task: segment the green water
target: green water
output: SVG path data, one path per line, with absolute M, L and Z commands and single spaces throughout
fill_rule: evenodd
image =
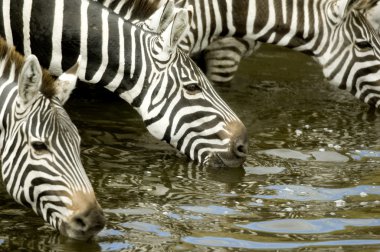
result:
M 121 100 L 101 100 L 89 95 L 85 100 L 74 99 L 68 102 L 67 108 L 83 138 L 83 161 L 100 203 L 104 209 L 107 220 L 106 228 L 91 242 L 78 242 L 59 236 L 30 211 L 13 202 L 2 186 L 0 190 L 0 251 L 250 251 L 254 250 L 309 251 L 380 251 L 380 116 L 367 113 L 367 107 L 345 92 L 328 85 L 322 76 L 320 67 L 310 58 L 284 49 L 264 46 L 257 55 L 244 61 L 232 85 L 217 88 L 220 94 L 237 113 L 248 128 L 250 139 L 248 159 L 244 168 L 216 170 L 197 166 L 168 146 L 153 139 L 144 128 L 137 114 Z

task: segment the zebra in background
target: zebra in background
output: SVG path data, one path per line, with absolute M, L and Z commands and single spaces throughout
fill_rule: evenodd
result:
M 6 191 L 19 203 L 31 209 L 64 235 L 72 238 L 84 240 L 96 235 L 105 225 L 105 221 L 102 210 L 97 202 L 93 189 L 81 163 L 80 154 L 80 138 L 78 132 L 62 106 L 69 97 L 77 79 L 75 75 L 77 66 L 70 69 L 56 80 L 42 70 L 36 57 L 32 54 L 25 59 L 19 54 L 2 39 L 0 39 L 0 140 L 1 172 Z
M 177 43 L 188 28 L 188 12 L 182 9 L 174 15 L 167 15 L 174 17 L 161 34 L 146 31 L 111 12 L 98 3 L 85 0 L 57 0 L 53 1 L 35 0 L 2 0 L 0 14 L 0 33 L 20 51 L 27 55 L 33 53 L 39 58 L 41 65 L 49 69 L 52 74 L 58 75 L 66 68 L 74 63 L 80 53 L 82 57 L 78 76 L 81 81 L 91 83 L 99 83 L 109 90 L 116 93 L 134 107 L 141 116 L 148 130 L 153 136 L 170 144 L 192 159 L 206 165 L 235 167 L 240 165 L 245 161 L 247 149 L 247 136 L 245 127 L 237 116 L 218 95 L 202 72 L 187 54 L 177 48 Z
M 247 57 L 260 47 L 261 44 L 253 40 L 231 37 L 219 37 L 213 39 L 206 47 L 199 50 L 192 47 L 197 41 L 183 40 L 179 43 L 180 48 L 191 55 L 191 56 L 203 70 L 206 74 L 209 80 L 215 83 L 226 83 L 232 80 L 237 70 L 241 59 Z M 100 3 L 120 15 L 125 19 L 150 30 L 157 32 L 161 31 L 155 24 L 155 17 L 152 16 L 163 2 L 168 3 L 167 0 L 92 0 Z M 207 25 L 204 15 L 197 15 L 198 20 L 191 20 L 193 29 L 189 32 L 195 32 L 200 26 L 202 30 Z M 190 9 L 194 12 L 192 5 L 195 2 L 186 2 L 182 0 L 175 0 L 178 9 L 186 8 Z M 208 2 L 204 2 L 204 7 Z M 200 8 L 199 13 L 203 12 Z M 152 22 L 153 26 L 148 25 Z M 186 40 L 188 35 L 185 35 Z
M 270 0 L 266 1 L 252 0 L 207 0 L 203 1 L 189 0 L 176 0 L 176 6 L 190 8 L 192 12 L 191 29 L 182 39 L 179 46 L 185 51 L 204 62 L 208 77 L 215 82 L 225 82 L 231 80 L 242 57 L 250 54 L 261 42 L 284 46 L 304 53 L 313 56 L 323 68 L 323 73 L 330 83 L 342 89 L 346 89 L 359 99 L 376 108 L 380 107 L 380 46 L 379 37 L 369 23 L 375 26 L 379 20 L 376 14 L 378 0 Z M 111 8 L 118 3 L 119 8 L 114 8 L 121 16 L 126 15 L 119 6 L 128 0 L 114 0 L 111 5 L 105 1 L 101 0 L 104 5 Z

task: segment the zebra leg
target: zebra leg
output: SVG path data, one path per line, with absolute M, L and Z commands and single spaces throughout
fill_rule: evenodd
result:
M 196 60 L 204 71 L 207 77 L 214 83 L 226 83 L 230 82 L 233 78 L 238 69 L 239 64 L 242 58 L 248 57 L 254 51 L 258 49 L 261 44 L 253 40 L 243 39 L 239 39 L 231 37 L 225 37 L 212 42 Z

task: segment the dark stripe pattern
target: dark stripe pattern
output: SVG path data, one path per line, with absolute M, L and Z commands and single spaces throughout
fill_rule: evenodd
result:
M 380 53 L 379 36 L 373 28 L 379 28 L 380 3 L 376 0 L 359 0 L 355 1 L 335 0 L 245 0 L 207 0 L 203 1 L 191 0 L 175 0 L 177 7 L 186 7 L 192 10 L 192 25 L 190 30 L 180 43 L 180 47 L 195 57 L 204 68 L 209 78 L 215 82 L 227 82 L 231 80 L 238 67 L 240 60 L 250 54 L 259 46 L 260 42 L 269 43 L 287 47 L 314 56 L 322 67 L 325 77 L 334 85 L 347 90 L 356 97 L 374 107 L 380 107 Z M 119 5 L 118 11 L 122 16 L 126 15 L 125 9 L 120 8 L 121 3 L 134 2 L 134 0 L 100 0 L 103 4 L 110 7 Z
M 82 57 L 80 64 L 79 79 L 91 83 L 98 83 L 118 94 L 136 109 L 142 117 L 149 131 L 157 138 L 167 142 L 193 159 L 205 164 L 214 164 L 209 160 L 218 159 L 222 156 L 235 165 L 243 162 L 244 158 L 235 155 L 233 150 L 237 139 L 245 138 L 245 128 L 237 117 L 215 91 L 210 83 L 191 59 L 174 45 L 184 29 L 186 11 L 177 14 L 170 26 L 161 34 L 148 32 L 110 12 L 99 3 L 85 0 L 50 0 L 47 5 L 46 0 L 11 0 L 2 0 L 2 17 L 12 16 L 11 20 L 3 18 L 0 24 L 0 30 L 4 30 L 4 36 L 25 54 L 34 53 L 41 61 L 43 66 L 49 69 L 52 74 L 59 75 L 63 69 L 73 64 L 80 53 Z
M 19 203 L 30 208 L 47 222 L 60 231 L 62 224 L 70 222 L 70 218 L 79 208 L 76 194 L 84 195 L 94 204 L 94 209 L 100 209 L 96 201 L 92 187 L 82 165 L 80 157 L 80 137 L 76 128 L 63 108 L 62 96 L 57 87 L 63 84 L 60 79 L 55 81 L 45 73 L 40 72 L 38 62 L 33 65 L 29 59 L 35 57 L 30 55 L 24 64 L 24 58 L 19 54 L 2 39 L 0 39 L 0 146 L 2 179 L 9 194 Z M 100 229 L 95 229 L 90 231 L 85 231 L 80 235 L 84 237 L 90 232 L 90 237 Z M 40 93 L 48 88 L 52 92 Z M 86 211 L 91 212 L 93 208 L 89 207 Z

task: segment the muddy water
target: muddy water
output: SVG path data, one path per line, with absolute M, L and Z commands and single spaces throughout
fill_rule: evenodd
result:
M 268 250 L 306 251 L 380 251 L 380 116 L 367 113 L 367 107 L 346 93 L 329 86 L 322 77 L 320 67 L 308 57 L 287 50 L 271 47 L 263 47 L 257 55 L 245 61 L 231 86 L 217 87 L 220 93 L 242 119 L 248 128 L 250 137 L 249 155 L 245 168 L 220 170 L 198 167 L 166 145 L 156 141 L 147 133 L 136 113 L 120 100 L 101 100 L 91 96 L 84 100 L 72 99 L 67 107 L 83 137 L 83 161 L 107 218 L 107 226 L 93 242 L 77 242 L 59 236 L 30 211 L 14 203 L 1 186 L 0 193 L 0 251 L 235 251 Z

